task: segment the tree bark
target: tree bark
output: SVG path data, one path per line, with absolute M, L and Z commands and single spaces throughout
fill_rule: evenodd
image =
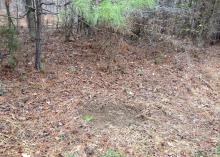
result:
M 8 25 L 10 29 L 13 25 L 13 21 L 11 17 L 10 9 L 10 5 L 11 1 L 9 0 L 5 0 L 6 14 L 7 12 L 8 21 Z
M 220 16 L 219 18 L 220 12 L 220 0 L 215 0 L 213 6 L 213 10 L 210 18 L 209 25 L 209 34 L 208 39 L 209 37 L 210 44 L 215 44 L 220 41 Z
M 37 0 L 35 1 L 36 5 L 36 47 L 35 62 L 35 68 L 38 70 L 42 69 L 41 68 L 41 54 L 42 48 L 41 41 L 41 37 L 42 21 L 41 17 L 42 11 L 41 4 L 41 0 Z
M 65 18 L 64 16 L 65 20 L 64 18 L 65 22 L 64 20 L 65 24 L 64 26 L 65 34 L 65 41 L 68 42 L 70 41 L 70 34 L 69 25 L 70 25 L 68 17 L 70 15 L 67 15 L 67 6 L 66 4 L 64 7 L 64 14 Z M 64 0 L 65 4 L 68 2 L 65 0 L 65 2 Z
M 3 5 L 1 0 L 0 3 L 0 9 L 3 9 Z
M 34 5 L 33 0 L 25 0 L 26 7 L 24 8 L 26 8 L 27 16 L 27 22 L 28 26 L 29 34 L 31 37 L 32 38 L 33 38 L 34 40 L 36 31 L 35 20 L 35 13 L 34 9 L 32 9 Z
M 56 16 L 57 18 L 57 22 L 56 27 L 58 30 L 59 26 L 60 18 L 59 19 L 59 14 L 57 14 Z M 61 12 L 60 11 L 58 4 L 59 6 L 59 0 L 57 0 L 56 5 L 57 5 L 56 8 L 57 13 Z

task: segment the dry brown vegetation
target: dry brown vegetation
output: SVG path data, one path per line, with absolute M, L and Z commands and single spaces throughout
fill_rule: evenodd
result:
M 19 64 L 14 71 L 2 65 L 0 76 L 5 94 L 0 97 L 0 112 L 1 116 L 0 131 L 0 153 L 2 157 L 20 157 L 23 152 L 32 156 L 41 157 L 45 156 L 58 157 L 74 155 L 78 157 L 99 156 L 109 149 L 114 149 L 129 157 L 143 157 L 147 156 L 166 157 L 212 156 L 217 157 L 220 153 L 216 151 L 220 145 L 220 52 L 218 46 L 205 49 L 197 49 L 176 45 L 166 41 L 149 46 L 143 41 L 132 42 L 120 39 L 108 40 L 105 35 L 101 35 L 91 40 L 84 38 L 78 38 L 68 43 L 63 42 L 63 38 L 59 33 L 47 34 L 43 47 L 44 63 L 43 71 L 37 73 L 33 68 L 34 43 L 28 41 L 27 34 L 23 33 L 20 37 L 21 49 L 16 54 Z M 90 121 L 82 120 L 85 115 L 93 116 Z

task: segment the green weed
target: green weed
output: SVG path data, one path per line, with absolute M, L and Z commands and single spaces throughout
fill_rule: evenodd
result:
M 119 152 L 115 150 L 109 149 L 102 155 L 100 156 L 103 157 L 126 157 L 123 155 Z
M 95 118 L 91 115 L 84 115 L 82 118 L 84 121 L 89 122 L 93 120 Z

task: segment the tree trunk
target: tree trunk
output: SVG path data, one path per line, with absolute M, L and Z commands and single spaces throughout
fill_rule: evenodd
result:
M 10 29 L 13 25 L 13 21 L 11 17 L 10 9 L 10 5 L 11 1 L 9 0 L 5 0 L 6 14 L 7 12 L 8 21 L 8 25 Z
M 220 41 L 220 8 L 219 10 L 220 6 L 220 0 L 215 0 L 215 2 L 213 6 L 213 11 L 210 19 L 209 26 L 209 39 L 211 44 L 215 44 Z
M 33 8 L 34 8 L 33 1 L 34 0 L 25 0 L 26 5 L 25 9 L 26 7 L 27 15 L 27 22 L 28 26 L 29 34 L 31 37 L 32 38 L 33 38 L 34 40 L 36 31 L 35 20 L 35 12 Z
M 57 18 L 56 29 L 60 28 L 59 27 L 59 14 L 56 15 Z M 59 8 L 60 7 L 56 6 L 56 10 L 58 14 L 59 12 Z M 57 0 L 56 5 L 60 5 L 59 4 L 59 0 Z
M 0 10 L 3 9 L 3 5 L 1 0 L 0 3 Z
M 65 41 L 68 42 L 70 41 L 70 35 L 69 24 L 70 26 L 69 17 L 68 19 L 69 15 L 67 15 L 67 6 L 66 4 L 64 7 L 64 17 L 65 15 L 64 19 L 65 17 L 64 21 L 65 19 L 64 23 L 65 22 L 64 26 L 65 34 Z M 65 0 L 65 2 L 64 0 L 65 4 L 68 2 Z
M 37 0 L 35 1 L 36 5 L 36 47 L 35 62 L 35 68 L 38 70 L 42 69 L 41 68 L 41 45 L 42 47 L 41 42 L 41 35 L 42 23 L 41 19 L 42 21 L 41 17 L 42 11 L 41 4 L 41 0 Z
M 19 29 L 19 27 L 18 29 L 19 25 L 19 18 L 18 20 L 19 16 L 19 13 L 18 0 L 16 0 L 16 16 L 17 20 L 16 18 L 16 23 L 17 33 Z

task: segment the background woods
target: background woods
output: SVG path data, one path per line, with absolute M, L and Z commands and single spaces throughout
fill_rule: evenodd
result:
M 17 1 L 3 0 L 0 5 L 1 19 L 7 18 L 9 27 L 15 27 L 15 23 L 17 23 L 17 27 L 22 26 L 28 27 L 29 33 L 31 38 L 36 40 L 36 63 L 35 68 L 40 69 L 40 58 L 41 50 L 40 45 L 41 37 L 40 33 L 48 29 L 58 29 L 62 27 L 65 33 L 66 41 L 70 41 L 71 32 L 73 32 L 76 25 L 78 31 L 84 29 L 89 35 L 93 26 L 97 24 L 98 21 L 104 21 L 111 18 L 110 22 L 114 25 L 122 24 L 123 23 L 133 28 L 132 32 L 139 36 L 155 40 L 162 35 L 170 36 L 174 35 L 178 38 L 188 38 L 198 45 L 215 44 L 219 39 L 219 16 L 219 6 L 220 2 L 217 0 L 206 1 L 188 0 L 181 1 L 181 0 L 176 1 L 176 0 L 171 1 L 161 0 L 156 1 L 156 5 L 152 8 L 139 10 L 130 23 L 125 22 L 122 15 L 117 15 L 117 10 L 113 10 L 116 14 L 112 14 L 112 18 L 106 9 L 109 7 L 114 8 L 114 7 L 104 1 L 96 9 L 103 7 L 103 13 L 98 15 L 97 13 L 102 11 L 89 10 L 94 6 L 101 2 L 96 2 L 93 4 L 86 0 L 66 1 L 60 0 L 42 1 L 42 2 L 30 0 L 15 0 Z M 126 8 L 129 10 L 123 10 L 127 14 L 135 8 L 135 5 L 131 4 L 124 4 L 122 0 L 117 6 L 119 10 L 123 12 L 122 8 Z M 148 2 L 153 4 L 153 1 L 148 1 L 140 0 L 137 3 L 147 4 Z M 171 27 L 170 23 L 174 23 Z M 18 27 L 16 31 L 20 31 Z M 131 5 L 126 7 L 125 5 Z

